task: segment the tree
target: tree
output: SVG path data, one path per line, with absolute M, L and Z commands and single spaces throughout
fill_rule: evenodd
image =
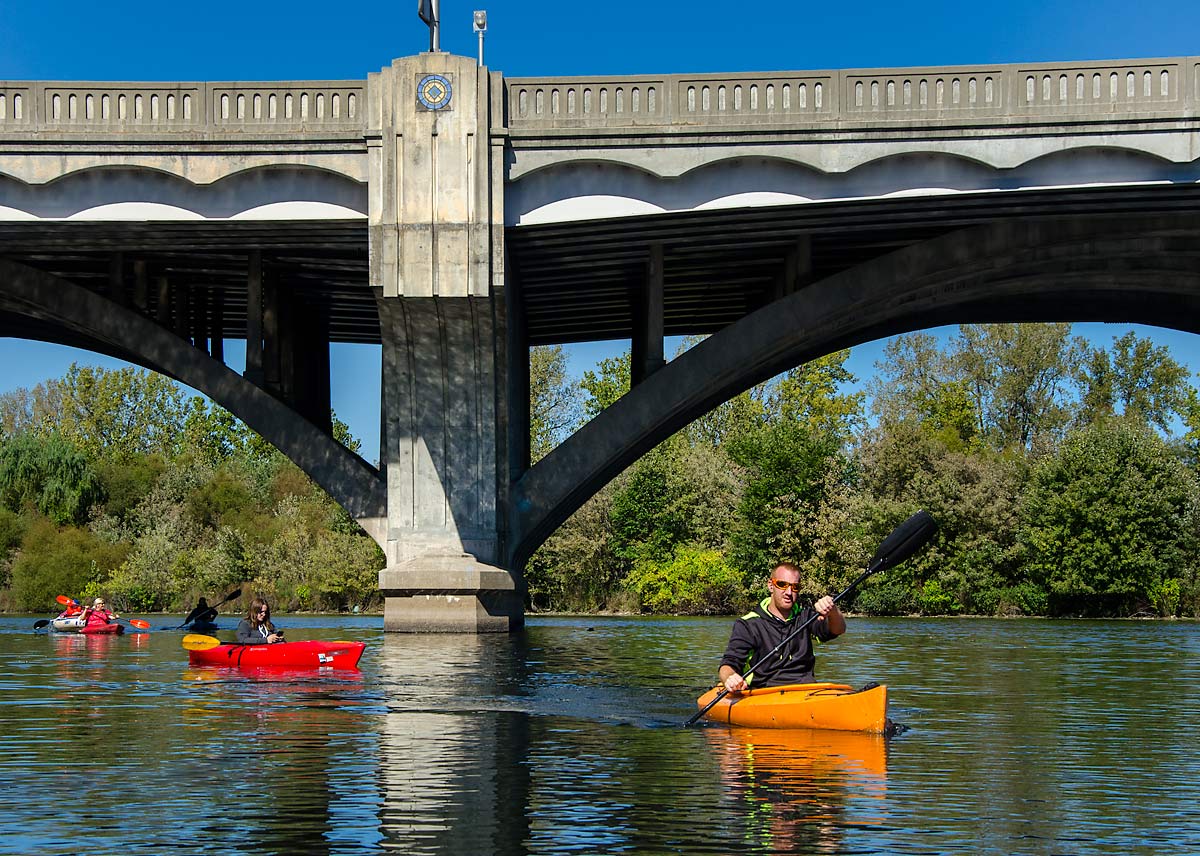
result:
M 765 403 L 767 396 L 767 383 L 762 383 L 744 391 L 722 403 L 694 420 L 684 429 L 689 445 L 705 444 L 714 447 L 719 446 L 760 427 L 765 421 Z M 707 336 L 696 335 L 684 338 L 675 354 L 676 358 L 705 340 Z
M 682 546 L 674 555 L 663 561 L 646 560 L 638 563 L 625 581 L 626 587 L 635 594 L 642 609 L 659 614 L 692 615 L 729 614 L 743 609 L 747 594 L 740 576 L 728 563 L 720 551 L 689 546 Z
M 837 460 L 841 444 L 831 435 L 813 432 L 796 422 L 779 421 L 730 444 L 730 456 L 745 470 L 745 485 L 738 506 L 738 521 L 731 540 L 732 558 L 735 566 L 750 579 L 763 575 L 780 560 L 804 561 L 812 544 L 798 544 L 797 555 L 780 555 L 780 544 L 787 540 L 795 541 L 791 533 L 806 526 L 806 519 L 823 501 L 826 471 L 841 465 Z
M 982 418 L 968 380 L 957 375 L 952 360 L 938 348 L 936 339 L 926 332 L 894 338 L 886 344 L 884 359 L 875 364 L 879 375 L 869 383 L 873 411 L 882 425 L 891 425 L 910 420 L 920 424 L 924 430 L 936 434 L 947 448 L 963 450 L 977 446 L 982 430 Z
M 1142 424 L 1156 427 L 1165 432 L 1169 431 L 1174 417 L 1185 417 L 1189 406 L 1191 385 L 1188 370 L 1172 358 L 1166 346 L 1155 346 L 1149 339 L 1138 337 L 1132 330 L 1120 337 L 1114 337 L 1112 352 L 1090 347 L 1078 370 L 1078 381 L 1082 389 L 1080 419 L 1082 425 L 1120 413 Z
M 184 441 L 179 448 L 214 466 L 242 451 L 246 444 L 249 429 L 228 411 L 222 407 L 208 402 L 201 396 L 191 396 L 185 404 L 185 413 L 183 417 L 183 429 Z
M 57 595 L 83 596 L 89 585 L 103 585 L 125 557 L 129 545 L 105 543 L 86 530 L 73 527 L 59 527 L 47 518 L 39 518 L 31 523 L 24 536 L 20 554 L 12 567 L 12 585 L 15 605 L 24 611 L 41 612 L 53 607 Z
M 61 390 L 59 382 L 51 381 L 44 384 L 39 384 L 31 391 L 25 388 L 18 388 L 0 395 L 0 435 L 10 436 L 27 431 L 43 435 L 55 432 L 62 418 Z
M 626 477 L 622 475 L 594 495 L 550 536 L 527 562 L 525 574 L 528 605 L 533 610 L 557 610 L 576 611 L 620 607 L 614 600 L 614 594 L 620 590 L 626 564 L 614 555 L 611 511 L 613 497 Z
M 62 404 L 60 431 L 68 439 L 93 456 L 126 459 L 136 454 L 161 453 L 171 456 L 177 452 L 184 437 L 189 406 L 180 387 L 173 381 L 161 375 L 132 368 L 109 370 L 72 364 L 65 378 L 51 383 L 57 385 Z
M 589 370 L 585 372 L 580 385 L 585 394 L 584 407 L 585 417 L 589 419 L 595 416 L 629 391 L 631 382 L 631 359 L 630 352 L 626 351 L 621 356 L 602 359 L 598 365 L 598 371 Z
M 529 352 L 530 374 L 530 463 L 536 463 L 562 441 L 581 421 L 580 387 L 569 379 L 565 351 L 561 345 L 532 347 Z
M 35 509 L 60 525 L 84 522 L 92 506 L 103 499 L 103 488 L 91 461 L 81 450 L 55 433 L 43 438 L 26 432 L 0 442 L 0 502 L 12 511 Z
M 974 397 L 982 431 L 994 448 L 1032 449 L 1035 441 L 1049 441 L 1059 437 L 1070 419 L 1067 404 L 1069 383 L 1080 355 L 1070 336 L 1071 324 L 1016 324 L 962 325 L 952 345 L 955 379 L 965 380 Z
M 839 391 L 845 386 L 856 383 L 857 379 L 844 366 L 851 352 L 847 349 L 821 357 L 791 369 L 773 386 L 768 408 L 774 418 L 797 421 L 813 432 L 828 434 L 846 440 L 862 422 L 863 392 L 844 394 Z
M 1114 419 L 1085 428 L 1069 436 L 1056 454 L 1042 461 L 1035 471 L 1025 502 L 1023 539 L 1028 547 L 1027 573 L 1048 588 L 1055 612 L 1127 615 L 1149 601 L 1163 585 L 1194 573 L 1196 551 L 1195 520 L 1196 478 L 1173 456 L 1163 440 L 1133 421 Z

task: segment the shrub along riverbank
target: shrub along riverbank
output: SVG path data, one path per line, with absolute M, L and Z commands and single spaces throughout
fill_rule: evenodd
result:
M 0 397 L 0 597 L 5 609 L 38 612 L 54 609 L 57 594 L 88 598 L 101 592 L 121 608 L 132 611 L 188 610 L 200 595 L 210 597 L 244 584 L 285 609 L 338 610 L 378 606 L 377 581 L 384 558 L 372 540 L 300 470 L 221 409 L 190 396 L 163 377 L 131 369 L 112 371 L 73 367 L 63 379 Z M 337 425 L 342 440 L 353 445 L 343 425 Z
M 944 343 L 925 333 L 892 340 L 874 381 L 858 392 L 842 352 L 811 362 L 733 398 L 660 445 L 589 500 L 538 550 L 526 569 L 529 610 L 728 614 L 742 612 L 762 594 L 764 575 L 780 559 L 799 565 L 809 597 L 841 589 L 861 570 L 881 539 L 912 511 L 925 507 L 941 524 L 932 546 L 900 567 L 869 580 L 845 606 L 865 614 L 1109 616 L 1200 616 L 1199 402 L 1188 372 L 1163 349 L 1130 333 L 1101 348 L 1074 337 L 1068 324 L 965 326 Z M 73 367 L 63 379 L 0 397 L 0 608 L 45 613 L 57 594 L 105 594 L 122 609 L 186 611 L 197 599 L 244 585 L 289 610 L 378 609 L 377 576 L 384 558 L 374 543 L 297 468 L 225 412 L 154 374 Z M 628 389 L 629 356 L 605 361 L 579 379 L 569 377 L 561 347 L 531 350 L 532 444 L 535 460 Z M 356 446 L 345 427 L 335 420 L 339 440 Z

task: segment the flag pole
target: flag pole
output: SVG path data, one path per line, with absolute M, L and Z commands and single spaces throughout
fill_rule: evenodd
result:
M 430 52 L 440 52 L 440 0 L 418 0 L 418 16 L 430 27 Z

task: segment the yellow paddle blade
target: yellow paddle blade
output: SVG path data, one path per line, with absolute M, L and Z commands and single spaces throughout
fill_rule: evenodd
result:
M 211 636 L 200 634 L 188 634 L 183 637 L 182 644 L 183 648 L 189 650 L 207 650 L 218 646 L 222 644 L 219 639 Z

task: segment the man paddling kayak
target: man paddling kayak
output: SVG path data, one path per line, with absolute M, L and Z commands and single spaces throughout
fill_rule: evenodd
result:
M 830 641 L 845 632 L 847 622 L 831 596 L 822 597 L 811 607 L 801 607 L 796 603 L 800 588 L 800 572 L 794 564 L 784 562 L 775 567 L 768 580 L 769 595 L 750 612 L 736 620 L 719 671 L 720 681 L 729 692 L 744 692 L 751 686 L 755 688 L 813 682 L 815 658 L 813 650 L 815 643 Z M 779 645 L 792 630 L 810 620 L 819 615 L 806 632 L 799 633 L 767 662 L 759 664 L 756 658 Z M 751 672 L 749 681 L 742 675 L 748 668 Z

